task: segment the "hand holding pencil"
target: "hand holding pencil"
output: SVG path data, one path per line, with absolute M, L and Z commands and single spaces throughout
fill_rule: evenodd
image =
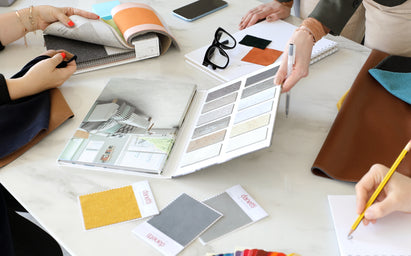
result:
M 385 165 L 377 164 L 373 165 L 370 169 L 356 185 L 357 203 L 357 212 L 360 216 L 351 229 L 350 235 L 353 232 L 361 220 L 366 225 L 370 222 L 375 223 L 377 219 L 387 215 L 395 211 L 398 211 L 411 213 L 411 178 L 396 172 L 395 171 L 399 164 L 411 147 L 411 140 L 389 170 Z

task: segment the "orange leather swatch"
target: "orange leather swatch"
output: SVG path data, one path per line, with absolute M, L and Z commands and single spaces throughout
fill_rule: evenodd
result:
M 248 53 L 248 54 L 241 59 L 243 61 L 252 63 L 260 65 L 267 66 L 273 63 L 280 57 L 283 52 L 281 51 L 276 50 L 268 48 L 265 48 L 264 50 L 257 48 L 252 48 Z
M 353 182 L 357 182 L 369 169 L 375 163 L 385 164 L 388 168 L 393 164 L 398 155 L 411 138 L 411 105 L 392 95 L 369 74 L 368 70 L 374 67 L 389 54 L 373 50 L 360 71 L 346 97 L 322 147 L 311 169 L 314 174 L 339 180 Z M 406 155 L 396 171 L 411 177 L 411 155 Z

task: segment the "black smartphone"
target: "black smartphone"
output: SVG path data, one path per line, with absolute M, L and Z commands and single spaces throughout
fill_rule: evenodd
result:
M 212 13 L 225 7 L 228 5 L 226 1 L 220 0 L 199 0 L 194 2 L 174 10 L 173 9 L 173 14 L 182 19 L 188 21 L 193 21 L 211 13 Z

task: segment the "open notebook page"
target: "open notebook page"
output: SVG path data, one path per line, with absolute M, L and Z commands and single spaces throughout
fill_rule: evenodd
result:
M 356 199 L 354 195 L 329 195 L 328 197 L 339 247 L 341 256 L 360 256 L 365 255 L 380 256 L 395 256 L 399 255 L 404 256 L 411 256 L 411 214 L 396 212 L 378 220 L 375 224 L 370 224 L 366 227 L 361 223 L 354 232 L 351 240 L 346 239 L 352 225 L 358 216 L 356 213 Z

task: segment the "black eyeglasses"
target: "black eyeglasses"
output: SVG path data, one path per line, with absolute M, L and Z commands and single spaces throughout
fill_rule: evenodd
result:
M 206 66 L 210 65 L 214 69 L 218 68 L 223 69 L 227 67 L 229 63 L 229 55 L 223 50 L 232 49 L 236 46 L 236 41 L 233 36 L 220 27 L 216 30 L 213 42 L 209 48 L 206 51 L 202 65 Z

